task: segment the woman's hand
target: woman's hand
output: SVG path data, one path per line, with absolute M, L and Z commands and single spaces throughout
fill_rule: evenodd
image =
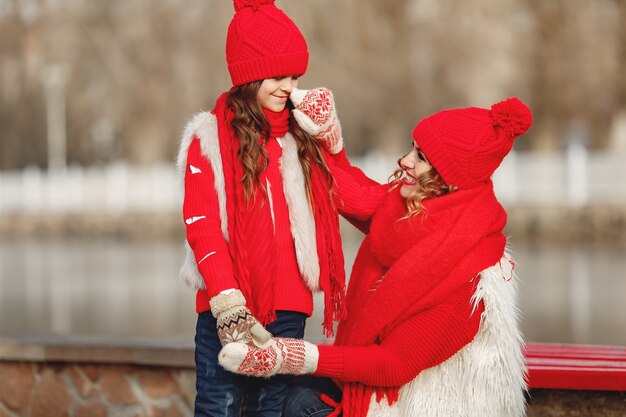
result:
M 218 355 L 219 363 L 228 371 L 245 375 L 259 377 L 269 377 L 279 374 L 301 375 L 316 372 L 319 355 L 318 347 L 301 339 L 281 338 L 273 338 L 262 348 L 242 343 L 230 343 L 224 346 Z
M 326 88 L 321 87 L 316 89 L 304 90 L 294 88 L 290 96 L 295 108 L 293 112 L 298 125 L 306 132 L 321 141 L 327 150 L 332 154 L 336 154 L 340 152 L 343 147 L 343 141 L 341 127 L 337 114 L 332 92 Z

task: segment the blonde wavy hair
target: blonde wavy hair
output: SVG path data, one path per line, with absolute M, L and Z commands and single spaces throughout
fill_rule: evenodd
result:
M 407 214 L 399 220 L 411 219 L 422 213 L 427 214 L 422 202 L 425 200 L 445 195 L 457 190 L 456 186 L 446 184 L 433 166 L 430 170 L 419 175 L 416 179 L 417 188 L 406 198 Z M 401 179 L 405 171 L 401 165 L 401 157 L 397 162 L 399 167 L 390 177 L 391 190 L 401 186 Z
M 235 113 L 231 125 L 239 140 L 238 158 L 243 167 L 244 173 L 242 180 L 244 193 L 247 203 L 254 197 L 255 186 L 260 188 L 267 197 L 267 191 L 258 178 L 268 165 L 268 155 L 263 146 L 270 134 L 270 125 L 256 96 L 263 81 L 259 80 L 250 83 L 232 87 L 227 94 L 226 104 Z M 297 123 L 291 113 L 289 119 L 289 131 L 293 136 L 297 144 L 299 161 L 302 167 L 305 179 L 305 188 L 310 205 L 312 200 L 311 179 L 312 163 L 320 166 L 329 184 L 329 194 L 332 189 L 332 175 L 324 160 L 321 148 L 317 140 L 305 132 Z M 287 106 L 293 108 L 292 102 L 288 99 Z

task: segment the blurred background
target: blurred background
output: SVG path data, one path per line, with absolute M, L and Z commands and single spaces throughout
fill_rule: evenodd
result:
M 197 111 L 211 109 L 218 95 L 230 87 L 224 52 L 226 30 L 234 11 L 231 0 L 0 0 L 0 336 L 25 335 L 192 338 L 195 326 L 195 296 L 176 277 L 183 259 L 182 184 L 173 166 L 180 134 L 188 118 Z M 307 37 L 311 61 L 300 87 L 326 86 L 334 90 L 349 157 L 369 175 L 383 182 L 393 170 L 398 157 L 410 149 L 410 131 L 420 118 L 447 107 L 486 106 L 514 94 L 529 104 L 534 114 L 534 126 L 515 146 L 494 179 L 497 195 L 509 213 L 508 233 L 519 279 L 523 331 L 528 341 L 626 345 L 626 117 L 626 0 L 340 0 L 276 1 Z M 346 265 L 349 269 L 362 236 L 343 224 Z M 320 321 L 316 315 L 307 329 L 309 339 L 322 340 Z

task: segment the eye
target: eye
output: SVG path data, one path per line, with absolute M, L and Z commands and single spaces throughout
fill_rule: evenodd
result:
M 418 151 L 417 154 L 418 157 L 421 161 L 426 162 L 427 162 L 427 160 L 425 156 L 422 152 L 423 151 Z
M 281 76 L 277 77 L 274 77 L 273 80 L 276 81 L 281 81 L 286 78 L 288 77 L 285 76 Z
M 299 78 L 299 76 L 293 76 L 291 77 L 293 81 L 297 81 Z

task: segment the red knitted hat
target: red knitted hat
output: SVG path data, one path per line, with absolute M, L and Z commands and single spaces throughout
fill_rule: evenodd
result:
M 490 110 L 472 107 L 460 109 L 453 109 L 442 111 L 421 120 L 413 130 L 413 138 L 421 149 L 430 163 L 448 185 L 454 185 L 461 189 L 469 189 L 486 183 L 511 149 L 515 138 L 525 133 L 532 124 L 532 116 L 529 107 L 516 98 L 509 98 L 492 106 Z
M 262 79 L 293 75 L 301 75 L 305 73 L 309 56 L 305 39 L 293 21 L 281 10 L 274 5 L 274 0 L 234 0 L 235 14 L 228 28 L 226 44 L 226 60 L 233 85 L 239 85 Z

